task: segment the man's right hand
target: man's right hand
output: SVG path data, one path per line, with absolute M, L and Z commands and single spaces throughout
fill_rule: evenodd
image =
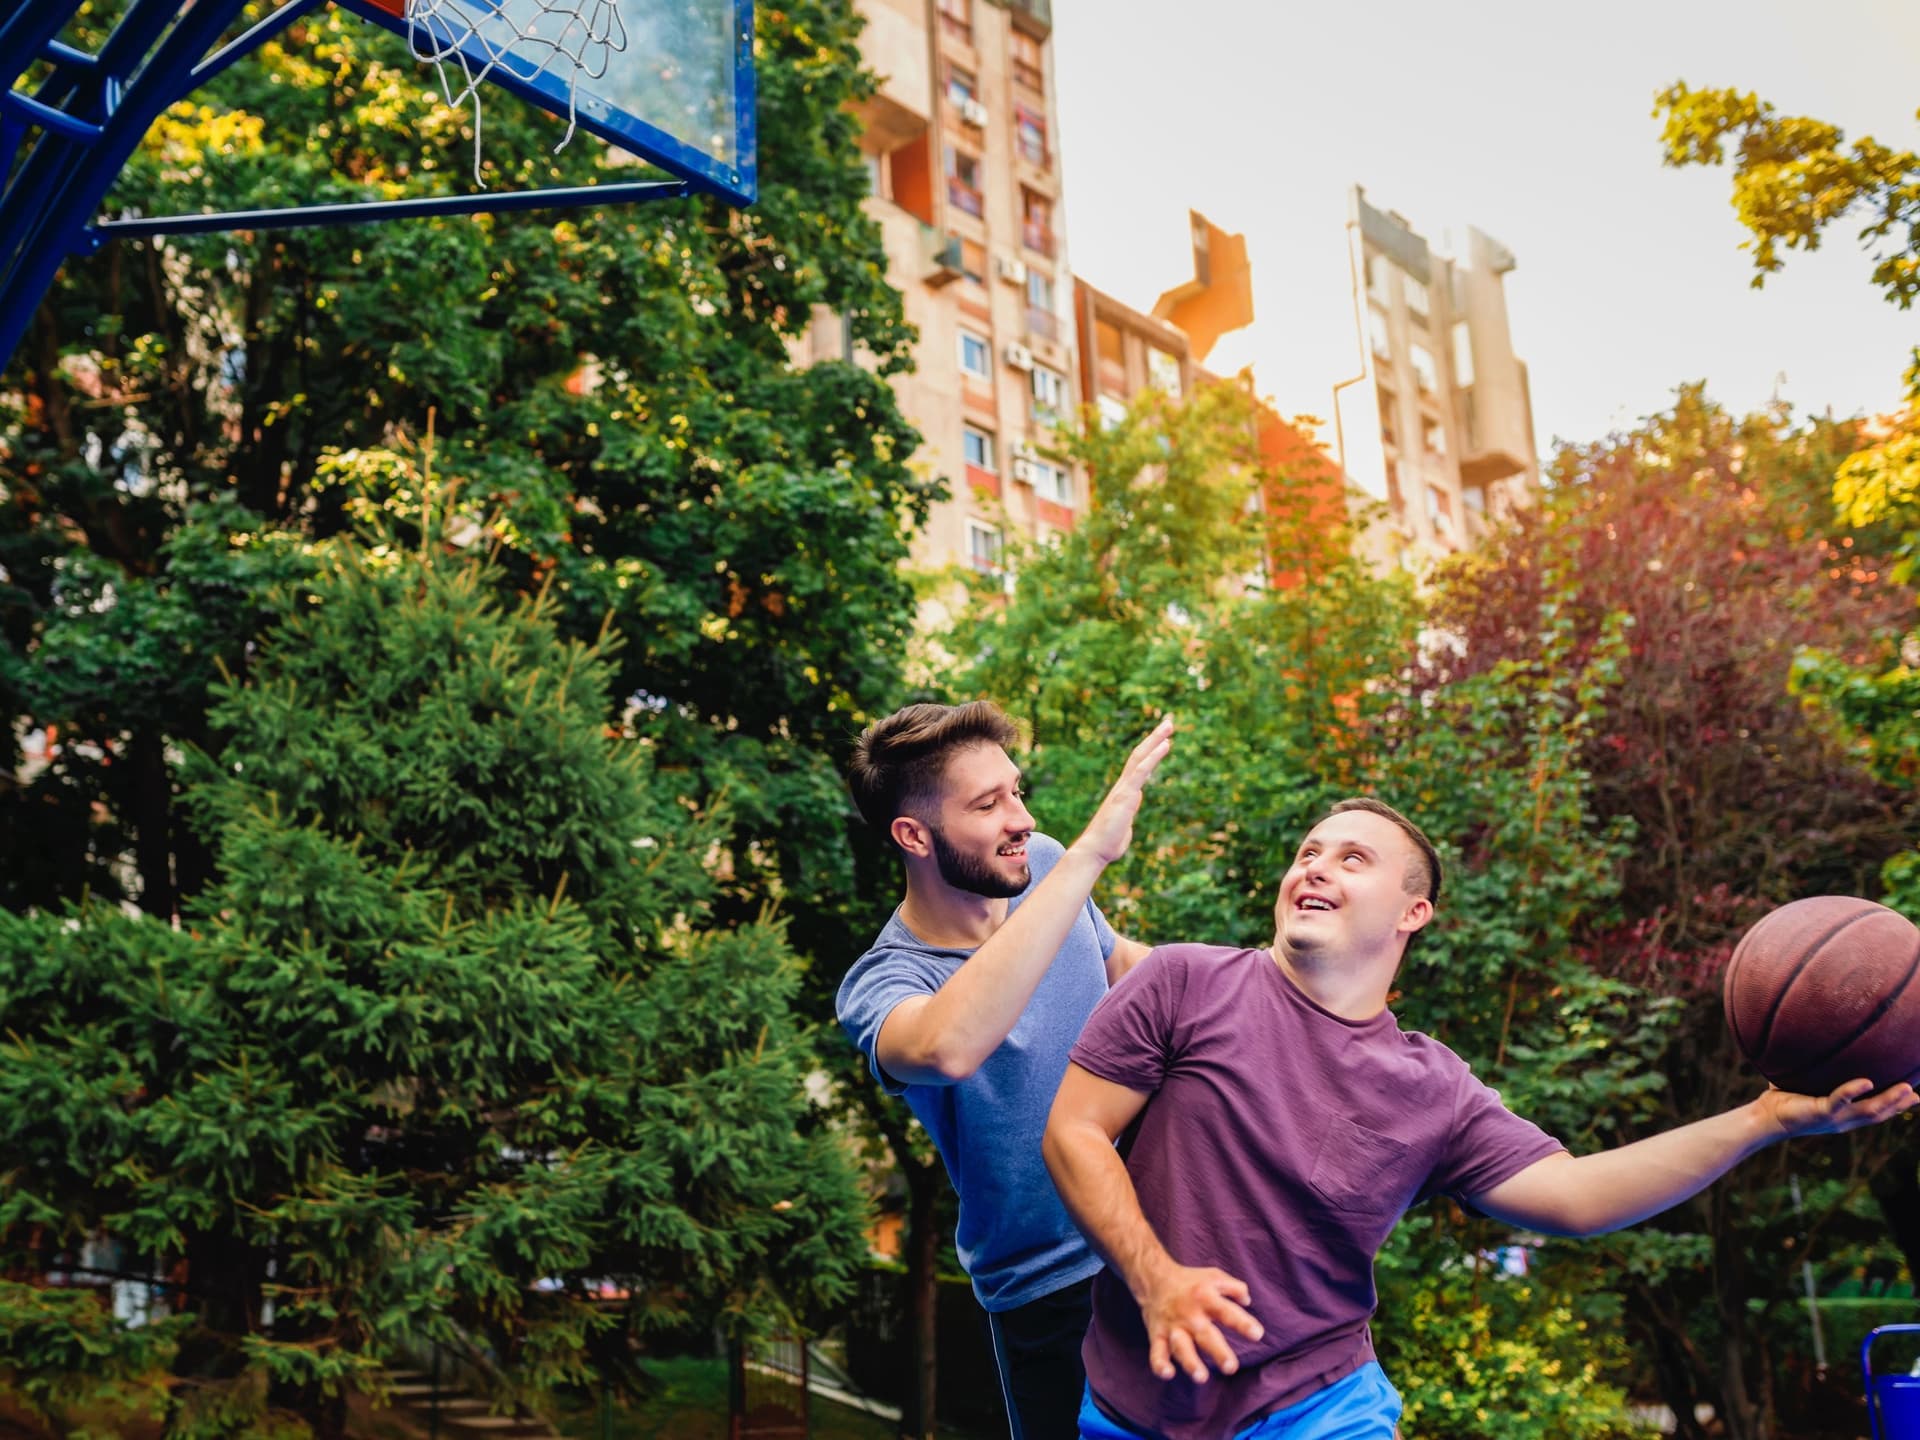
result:
M 1144 788 L 1172 747 L 1173 719 L 1168 715 L 1134 748 L 1115 783 L 1072 848 L 1085 850 L 1103 866 L 1119 861 L 1130 845 L 1133 822 L 1142 801 Z
M 1263 1337 L 1263 1326 L 1244 1308 L 1250 1304 L 1250 1292 L 1244 1281 L 1213 1267 L 1188 1267 L 1169 1262 L 1156 1270 L 1137 1297 L 1149 1338 L 1149 1365 L 1154 1375 L 1163 1381 L 1175 1378 L 1176 1367 L 1197 1385 L 1209 1379 L 1208 1361 L 1224 1375 L 1236 1373 L 1239 1363 L 1222 1330 L 1223 1326 L 1254 1342 Z

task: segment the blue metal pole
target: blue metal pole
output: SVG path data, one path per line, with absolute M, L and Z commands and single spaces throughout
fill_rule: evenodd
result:
M 179 77 L 204 58 L 243 7 L 245 0 L 200 0 L 182 13 L 176 0 L 138 0 L 102 50 L 100 70 L 128 83 L 120 105 L 104 122 L 100 139 L 87 145 L 45 132 L 7 194 L 48 197 L 23 223 L 0 214 L 0 359 L 12 355 L 63 262 L 82 245 L 88 222 L 155 117 L 172 99 Z M 145 54 L 170 17 L 178 19 L 149 58 Z M 151 30 L 145 47 L 134 42 Z
M 692 192 L 690 181 L 673 180 L 431 197 L 385 202 L 365 202 L 119 220 L 98 222 L 88 229 L 94 248 L 112 238 L 308 227 L 330 227 L 434 216 L 452 216 L 681 198 Z

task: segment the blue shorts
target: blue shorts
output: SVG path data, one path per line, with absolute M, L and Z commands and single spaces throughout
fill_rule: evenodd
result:
M 1269 1414 L 1235 1433 L 1234 1440 L 1392 1440 L 1402 1408 L 1401 1398 L 1376 1361 L 1369 1361 L 1346 1378 L 1296 1403 Z M 1084 1394 L 1078 1422 L 1082 1440 L 1142 1440 L 1141 1434 L 1116 1424 L 1094 1404 L 1089 1388 Z

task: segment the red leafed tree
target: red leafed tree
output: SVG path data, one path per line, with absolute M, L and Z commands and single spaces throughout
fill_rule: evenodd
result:
M 1476 554 L 1456 560 L 1438 576 L 1434 681 L 1539 654 L 1551 636 L 1579 659 L 1613 613 L 1630 616 L 1630 648 L 1604 717 L 1587 746 L 1598 819 L 1630 818 L 1635 826 L 1618 916 L 1582 937 L 1594 967 L 1682 1004 L 1665 1060 L 1670 1125 L 1750 1099 L 1763 1082 L 1734 1054 L 1719 1010 L 1718 977 L 1737 935 L 1771 905 L 1813 893 L 1873 894 L 1882 862 L 1910 841 L 1915 797 L 1884 784 L 1788 690 L 1789 666 L 1801 646 L 1857 656 L 1911 602 L 1831 519 L 1831 474 L 1860 441 L 1849 422 L 1792 426 L 1783 412 L 1734 419 L 1695 386 L 1682 387 L 1672 408 L 1629 432 L 1557 453 L 1542 502 Z M 1884 1135 L 1814 1147 L 1781 1147 L 1657 1222 L 1613 1239 L 1644 1347 L 1685 1432 L 1696 1399 L 1711 1401 L 1735 1436 L 1764 1437 L 1814 1390 L 1777 1381 L 1785 1345 L 1751 1314 L 1748 1300 L 1787 1293 L 1806 1245 L 1888 1244 L 1862 1187 L 1890 1147 Z M 1857 1180 L 1822 1213 L 1799 1217 L 1786 1197 L 1790 1173 Z

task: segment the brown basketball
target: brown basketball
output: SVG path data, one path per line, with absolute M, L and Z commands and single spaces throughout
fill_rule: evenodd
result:
M 1904 1080 L 1920 1085 L 1920 929 L 1897 912 L 1861 898 L 1818 895 L 1786 904 L 1766 915 L 1747 932 L 1736 947 L 1724 975 L 1723 1000 L 1728 1024 L 1741 1051 L 1771 1082 L 1786 1090 L 1823 1096 L 1850 1079 L 1870 1078 L 1878 1091 Z

